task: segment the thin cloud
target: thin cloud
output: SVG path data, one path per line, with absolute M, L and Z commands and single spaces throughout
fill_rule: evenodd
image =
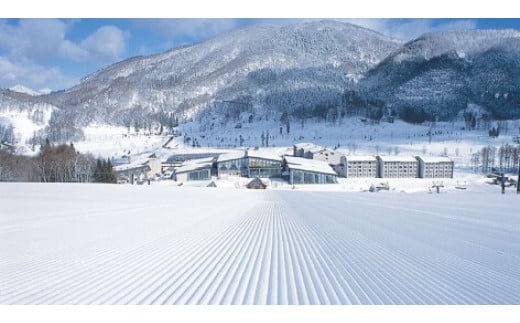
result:
M 90 53 L 85 49 L 70 41 L 64 40 L 60 45 L 57 52 L 59 56 L 63 57 L 76 62 L 84 62 L 89 60 Z
M 0 87 L 8 87 L 19 84 L 34 88 L 49 87 L 56 89 L 65 88 L 75 84 L 80 79 L 76 76 L 67 75 L 55 66 L 50 66 L 58 59 L 63 59 L 70 62 L 85 63 L 99 65 L 111 63 L 124 57 L 126 52 L 127 42 L 129 35 L 122 30 L 114 26 L 102 26 L 86 37 L 80 42 L 74 42 L 66 38 L 67 32 L 78 22 L 74 20 L 44 19 L 21 19 L 15 24 L 9 24 L 7 20 L 0 20 L 0 78 Z
M 15 62 L 13 62 L 8 58 L 0 56 L 0 83 L 5 84 L 9 87 L 20 84 L 35 89 L 48 88 L 51 84 L 53 89 L 64 89 L 77 84 L 78 78 L 63 74 L 60 70 L 54 67 L 49 68 L 29 62 L 22 64 Z
M 60 44 L 63 41 L 67 25 L 56 19 L 21 19 L 16 26 L 10 25 L 5 21 L 0 24 L 0 48 L 8 52 L 10 56 L 15 57 L 31 58 L 37 60 L 43 60 L 52 58 Z
M 101 27 L 81 42 L 80 47 L 88 52 L 91 60 L 98 61 L 113 61 L 122 57 L 126 50 L 126 39 L 127 37 L 123 31 L 114 26 L 104 26 Z
M 126 43 L 128 36 L 125 32 L 115 26 L 102 26 L 79 43 L 66 39 L 66 32 L 74 25 L 75 21 L 62 21 L 58 19 L 20 19 L 18 25 L 11 25 L 4 21 L 0 21 L 0 50 L 5 51 L 7 55 L 13 59 L 19 58 L 26 59 L 30 59 L 36 62 L 42 63 L 46 60 L 53 59 L 59 57 L 78 62 L 104 62 L 121 58 L 126 50 Z

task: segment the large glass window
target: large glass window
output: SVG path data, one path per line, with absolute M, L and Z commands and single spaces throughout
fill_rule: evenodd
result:
M 270 160 L 258 158 L 249 157 L 248 162 L 249 167 L 281 167 L 281 163 L 277 161 L 273 160 Z
M 313 174 L 312 174 L 305 172 L 304 175 L 304 183 L 309 184 L 315 183 L 314 182 L 314 178 Z
M 210 171 L 209 169 L 205 169 L 203 170 L 193 171 L 188 173 L 188 177 L 187 177 L 189 181 L 206 180 L 208 180 L 210 177 Z
M 293 184 L 299 184 L 303 183 L 303 173 L 301 171 L 293 170 L 292 169 Z

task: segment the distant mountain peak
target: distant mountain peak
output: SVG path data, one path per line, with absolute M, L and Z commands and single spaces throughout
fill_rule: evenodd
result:
M 30 88 L 23 85 L 18 84 L 9 88 L 10 91 L 26 94 L 32 96 L 37 96 L 47 94 L 48 94 L 53 91 L 52 90 L 47 88 L 39 90 L 34 90 Z
M 433 32 L 427 33 L 415 39 L 404 44 L 402 48 L 393 55 L 395 61 L 401 61 L 411 56 L 419 56 L 428 59 L 451 52 L 464 53 L 465 56 L 477 54 L 499 45 L 512 39 L 520 39 L 520 30 L 510 29 L 505 29 L 501 30 L 462 30 Z
M 20 93 L 29 94 L 27 95 L 36 96 L 42 94 L 25 86 L 21 85 L 16 85 L 11 87 L 10 86 L 9 90 Z

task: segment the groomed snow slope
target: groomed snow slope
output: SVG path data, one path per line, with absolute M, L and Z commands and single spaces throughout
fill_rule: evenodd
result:
M 252 191 L 237 189 L 188 188 L 165 185 L 137 186 L 42 184 L 0 184 L 0 304 L 520 304 L 520 216 L 517 208 L 519 196 L 509 193 L 502 196 L 498 190 L 460 191 L 441 194 L 384 192 L 376 193 L 305 191 Z

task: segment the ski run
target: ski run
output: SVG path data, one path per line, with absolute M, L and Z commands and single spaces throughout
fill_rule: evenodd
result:
M 0 183 L 0 304 L 386 304 L 520 304 L 520 220 L 517 195 L 510 193 L 503 195 L 496 189 L 487 188 L 431 194 L 424 192 L 381 192 L 377 193 L 313 190 L 258 190 L 179 187 L 169 182 L 150 186 L 77 184 L 30 184 Z

